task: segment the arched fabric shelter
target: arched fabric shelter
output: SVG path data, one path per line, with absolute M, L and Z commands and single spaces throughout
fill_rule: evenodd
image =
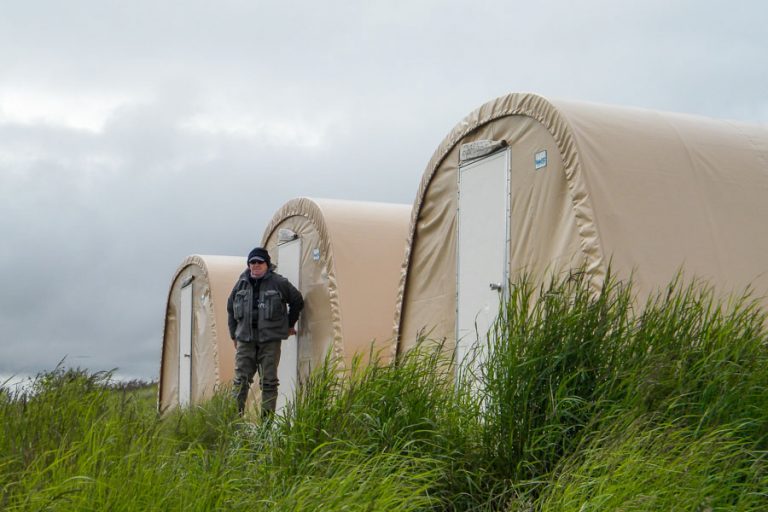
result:
M 330 353 L 347 363 L 357 353 L 367 356 L 371 350 L 382 350 L 385 358 L 392 352 L 393 336 L 391 320 L 395 304 L 411 209 L 410 205 L 303 198 L 297 198 L 288 202 L 275 213 L 264 233 L 262 243 L 269 251 L 278 267 L 277 271 L 297 285 L 305 299 L 305 308 L 298 325 L 298 339 L 294 344 L 284 342 L 281 360 L 281 396 L 292 388 L 285 378 L 300 381 Z
M 180 404 L 197 403 L 211 396 L 217 385 L 231 383 L 234 371 L 234 348 L 228 332 L 226 303 L 230 292 L 237 278 L 246 266 L 244 257 L 192 255 L 186 258 L 178 268 L 172 280 L 167 301 L 158 393 L 158 409 L 163 412 Z
M 298 335 L 283 342 L 279 371 L 280 387 L 278 410 L 284 406 L 299 382 L 330 353 L 346 363 L 357 353 L 365 357 L 373 350 L 381 350 L 385 358 L 391 353 L 394 342 L 391 319 L 395 304 L 411 209 L 410 205 L 299 198 L 288 202 L 275 213 L 263 235 L 262 245 L 268 248 L 277 270 L 299 288 L 306 302 L 298 326 Z M 181 404 L 196 403 L 209 397 L 217 385 L 231 383 L 234 375 L 234 348 L 228 332 L 226 303 L 233 285 L 246 266 L 244 257 L 194 255 L 186 258 L 176 271 L 168 294 L 158 396 L 158 409 L 164 411 Z M 258 398 L 258 382 L 254 382 L 250 400 Z
M 491 321 L 511 279 L 524 270 L 538 276 L 584 265 L 595 287 L 603 281 L 609 263 L 622 278 L 632 273 L 640 297 L 669 282 L 681 267 L 687 275 L 705 278 L 722 291 L 739 291 L 751 283 L 759 295 L 768 291 L 768 128 L 693 116 L 565 101 L 550 101 L 534 94 L 510 94 L 485 103 L 459 123 L 437 148 L 423 175 L 414 205 L 394 323 L 401 351 L 409 349 L 425 328 L 433 338 L 452 340 L 476 337 Z

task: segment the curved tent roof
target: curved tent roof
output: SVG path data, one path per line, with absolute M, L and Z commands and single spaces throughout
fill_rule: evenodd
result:
M 188 304 L 191 324 L 188 333 L 191 340 L 188 384 L 182 382 L 181 386 L 188 385 L 189 401 L 196 403 L 211 396 L 216 386 L 230 381 L 234 372 L 234 348 L 228 332 L 226 303 L 234 282 L 245 267 L 245 257 L 191 255 L 186 258 L 177 269 L 171 282 L 167 300 L 158 394 L 158 409 L 162 412 L 179 404 L 180 380 L 180 344 L 182 313 L 182 287 L 191 286 Z
M 289 201 L 275 213 L 263 235 L 262 245 L 268 248 L 278 272 L 284 273 L 280 260 L 281 235 L 290 234 L 290 240 L 301 240 L 297 285 L 306 300 L 298 328 L 298 377 L 305 377 L 311 368 L 322 363 L 328 352 L 348 362 L 358 352 L 365 358 L 372 348 L 382 350 L 384 358 L 390 353 L 393 340 L 391 325 L 410 213 L 410 205 L 300 198 Z M 178 405 L 183 394 L 182 403 L 196 403 L 211 396 L 217 385 L 231 382 L 234 372 L 234 348 L 228 332 L 226 304 L 233 285 L 245 267 L 244 257 L 192 255 L 186 258 L 174 274 L 167 300 L 157 407 L 161 412 Z M 189 338 L 189 369 L 185 369 L 180 339 Z M 281 376 L 281 388 L 293 389 Z M 182 378 L 180 368 L 189 371 L 189 379 Z M 285 369 L 287 377 L 292 380 L 290 369 Z M 183 299 L 182 288 L 188 292 Z
M 768 289 L 768 133 L 767 127 L 679 114 L 566 101 L 551 101 L 533 94 L 514 93 L 490 101 L 465 117 L 440 144 L 425 170 L 414 205 L 396 311 L 395 328 L 402 350 L 409 348 L 424 327 L 436 338 L 454 339 L 456 316 L 456 234 L 457 178 L 461 145 L 487 139 L 507 142 L 510 150 L 508 259 L 510 277 L 524 269 L 535 275 L 584 264 L 595 286 L 603 282 L 609 262 L 622 277 L 634 271 L 634 281 L 641 296 L 669 282 L 681 267 L 689 275 L 703 277 L 723 291 L 739 290 L 751 283 L 762 293 Z M 537 168 L 537 155 L 546 155 L 544 168 Z
M 280 267 L 278 246 L 281 232 L 301 238 L 299 287 L 305 299 L 305 307 L 299 326 L 299 374 L 306 375 L 307 367 L 321 363 L 328 351 L 348 362 L 357 352 L 364 356 L 371 351 L 371 343 L 375 340 L 375 349 L 385 348 L 383 355 L 388 356 L 393 342 L 392 319 L 411 209 L 410 205 L 320 199 L 298 198 L 290 201 L 278 210 L 265 230 L 262 242 Z

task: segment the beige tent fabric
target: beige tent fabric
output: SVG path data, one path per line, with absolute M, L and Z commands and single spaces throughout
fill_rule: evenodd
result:
M 280 273 L 278 245 L 280 230 L 289 229 L 302 239 L 299 287 L 305 299 L 305 307 L 299 322 L 299 377 L 306 378 L 311 369 L 321 364 L 328 352 L 348 363 L 357 352 L 366 358 L 372 349 L 381 350 L 384 359 L 392 352 L 393 340 L 391 324 L 410 215 L 410 205 L 299 198 L 288 202 L 275 213 L 264 233 L 262 243 L 269 251 Z M 165 412 L 179 404 L 179 325 L 180 289 L 188 279 L 193 278 L 193 326 L 191 403 L 197 403 L 211 396 L 217 385 L 230 383 L 234 375 L 234 348 L 228 332 L 226 304 L 233 285 L 246 266 L 244 257 L 194 255 L 186 258 L 178 268 L 172 280 L 167 302 L 158 394 L 158 409 Z M 249 401 L 258 400 L 258 382 L 252 388 Z
M 179 323 L 180 291 L 184 283 L 192 278 L 193 313 L 191 378 L 191 403 L 197 403 L 211 396 L 217 385 L 230 382 L 234 373 L 234 348 L 228 332 L 226 304 L 230 291 L 238 276 L 245 268 L 245 257 L 191 255 L 186 258 L 177 269 L 172 280 L 167 301 L 158 393 L 158 410 L 163 412 L 179 405 Z
M 483 139 L 506 140 L 511 148 L 510 225 L 510 275 L 513 280 L 522 269 L 538 275 L 584 264 L 595 286 L 602 284 L 609 261 L 622 278 L 633 272 L 640 297 L 667 283 L 681 267 L 690 276 L 705 278 L 724 292 L 739 291 L 751 284 L 759 295 L 768 290 L 768 128 L 692 116 L 565 101 L 550 101 L 534 94 L 511 94 L 492 100 L 470 114 L 453 129 L 436 150 L 425 171 L 415 200 L 396 308 L 395 329 L 401 351 L 412 347 L 421 331 L 452 342 L 455 335 L 456 285 L 456 223 L 458 151 L 462 144 Z M 548 166 L 536 171 L 534 153 L 547 149 Z
M 300 277 L 299 287 L 305 299 L 305 309 L 299 322 L 299 379 L 306 377 L 311 368 L 320 365 L 328 352 L 348 363 L 357 352 L 366 357 L 373 345 L 374 350 L 384 349 L 385 358 L 392 352 L 393 338 L 391 325 L 410 216 L 410 205 L 320 199 L 298 198 L 290 201 L 277 211 L 265 230 L 262 241 L 280 270 L 277 246 L 281 229 L 293 231 L 301 238 Z

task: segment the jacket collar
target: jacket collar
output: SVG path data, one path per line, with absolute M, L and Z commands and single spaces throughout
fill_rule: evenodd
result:
M 250 275 L 250 271 L 247 267 L 241 274 L 239 280 L 242 281 L 250 281 L 251 276 Z M 265 274 L 260 280 L 264 280 L 272 277 L 274 273 L 275 266 L 271 265 Z

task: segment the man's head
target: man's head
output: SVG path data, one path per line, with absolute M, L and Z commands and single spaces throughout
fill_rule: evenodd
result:
M 263 277 L 266 273 L 271 263 L 271 259 L 267 250 L 261 247 L 257 247 L 250 251 L 247 260 L 249 269 L 252 277 L 257 278 Z

